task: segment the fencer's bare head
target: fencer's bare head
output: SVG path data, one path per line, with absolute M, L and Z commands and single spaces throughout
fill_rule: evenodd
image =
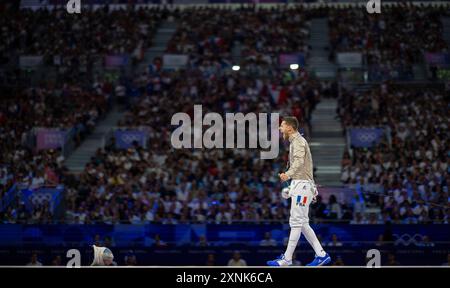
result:
M 286 140 L 289 139 L 289 136 L 297 132 L 299 127 L 299 123 L 296 117 L 292 117 L 290 116 L 288 117 L 284 117 L 279 129 L 282 134 L 284 139 Z

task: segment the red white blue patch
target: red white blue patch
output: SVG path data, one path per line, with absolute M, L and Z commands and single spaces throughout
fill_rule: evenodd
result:
M 301 195 L 297 196 L 296 203 L 297 206 L 302 205 L 300 206 L 305 206 L 307 202 L 307 197 L 305 196 L 299 196 Z

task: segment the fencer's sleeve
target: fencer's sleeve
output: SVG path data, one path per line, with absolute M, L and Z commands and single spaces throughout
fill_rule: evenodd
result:
M 94 259 L 91 265 L 92 266 L 102 266 L 104 265 L 103 258 L 102 256 L 105 249 L 105 247 L 97 247 L 96 245 L 92 245 L 92 246 L 94 250 Z
M 285 174 L 291 179 L 293 179 L 294 175 L 299 172 L 303 164 L 304 165 L 306 150 L 306 145 L 307 144 L 302 141 L 296 139 L 290 144 L 293 145 L 291 153 L 294 155 L 290 155 L 290 165 L 289 169 Z

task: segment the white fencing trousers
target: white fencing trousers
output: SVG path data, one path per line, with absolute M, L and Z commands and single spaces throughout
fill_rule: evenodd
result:
M 309 223 L 309 206 L 314 198 L 317 194 L 317 189 L 313 181 L 303 180 L 292 180 L 289 189 L 289 195 L 291 198 L 291 206 L 289 223 L 291 228 L 294 227 L 301 227 L 305 223 Z

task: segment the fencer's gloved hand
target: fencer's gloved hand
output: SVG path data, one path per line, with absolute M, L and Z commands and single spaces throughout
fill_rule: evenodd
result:
M 318 191 L 317 186 L 318 185 L 314 185 L 313 190 L 312 188 L 313 198 L 311 203 L 313 204 L 317 202 Z
M 289 187 L 284 187 L 286 188 L 283 188 L 281 192 L 282 198 L 287 199 L 289 199 L 290 198 L 289 191 L 290 190 Z

